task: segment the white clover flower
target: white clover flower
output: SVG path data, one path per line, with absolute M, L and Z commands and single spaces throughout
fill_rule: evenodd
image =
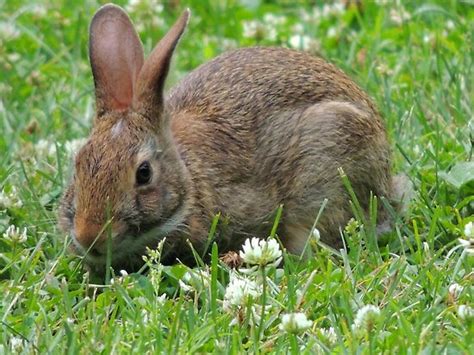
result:
M 146 306 L 147 304 L 148 303 L 146 298 L 142 296 L 138 296 L 140 297 L 135 298 L 135 300 L 142 308 Z
M 261 24 L 256 21 L 244 21 L 243 24 L 243 37 L 249 38 L 253 38 L 257 36 L 258 33 L 261 28 Z
M 327 37 L 330 38 L 334 38 L 338 35 L 338 31 L 337 27 L 334 26 L 330 27 L 327 31 Z
M 291 36 L 289 40 L 289 44 L 291 48 L 300 49 L 306 51 L 310 49 L 312 47 L 313 43 L 313 39 L 310 37 L 306 35 L 298 34 L 294 34 L 296 35 Z
M 13 23 L 9 22 L 0 22 L 0 38 L 9 39 L 13 39 L 17 38 L 20 34 L 20 31 Z
M 119 273 L 120 273 L 122 277 L 124 277 L 128 276 L 128 272 L 125 270 L 120 270 Z
M 243 21 L 243 37 L 250 38 L 263 39 L 267 39 L 274 42 L 277 38 L 277 31 L 275 27 L 271 26 L 267 26 L 260 22 L 256 21 Z
M 411 19 L 411 15 L 405 9 L 401 8 L 398 9 L 392 8 L 389 14 L 391 21 L 397 25 L 401 25 L 402 23 Z
M 6 240 L 10 240 L 14 243 L 22 244 L 26 242 L 27 240 L 27 230 L 25 227 L 22 232 L 19 227 L 17 227 L 14 225 L 10 225 L 7 229 L 3 234 L 3 236 Z
M 342 1 L 338 1 L 333 3 L 333 7 L 332 9 L 334 14 L 339 14 L 345 12 L 346 7 L 345 3 L 349 4 L 348 2 Z
M 236 40 L 229 38 L 220 38 L 219 41 L 220 45 L 223 50 L 230 50 L 234 49 L 238 47 L 238 44 Z
M 450 285 L 448 289 L 449 294 L 453 300 L 457 300 L 462 292 L 464 288 L 460 285 L 458 283 L 454 283 Z
M 451 30 L 455 28 L 456 26 L 454 22 L 455 21 L 449 20 L 447 21 L 446 22 L 446 28 L 449 30 Z
M 321 328 L 320 331 L 321 335 L 326 339 L 328 343 L 333 344 L 335 344 L 337 341 L 337 335 L 334 328 L 332 327 L 328 327 L 330 328 Z
M 474 318 L 474 308 L 471 307 L 466 305 L 459 305 L 457 309 L 457 313 L 460 318 L 464 320 L 468 320 Z
M 427 44 L 432 42 L 434 39 L 434 35 L 431 33 L 425 33 L 423 36 L 423 42 Z
M 304 31 L 304 26 L 300 23 L 296 23 L 298 24 L 293 25 L 292 30 L 294 33 L 298 34 L 302 34 Z
M 266 39 L 270 40 L 271 41 L 276 41 L 278 34 L 277 30 L 273 27 L 267 27 L 266 30 Z
M 3 190 L 1 191 L 0 192 L 0 208 L 2 209 L 10 207 L 11 203 L 11 201 L 7 193 Z
M 163 12 L 164 8 L 164 5 L 160 3 L 158 3 L 154 5 L 154 7 L 155 11 L 159 13 Z
M 271 26 L 280 26 L 285 24 L 286 22 L 286 17 L 277 15 L 270 13 L 268 13 L 263 16 L 263 22 L 268 25 Z
M 332 11 L 332 6 L 329 4 L 324 4 L 321 10 L 321 16 L 323 17 L 327 17 L 331 15 Z
M 45 17 L 47 14 L 47 7 L 43 4 L 44 5 L 39 5 L 31 5 L 28 9 L 28 11 L 32 13 L 37 17 Z
M 158 304 L 160 305 L 164 305 L 164 304 L 168 299 L 168 298 L 167 294 L 163 293 L 162 295 L 158 296 L 157 301 Z
M 374 326 L 378 320 L 380 316 L 381 312 L 379 307 L 372 305 L 366 305 L 359 309 L 354 320 L 353 329 L 354 331 L 358 331 L 365 330 L 370 331 Z
M 467 238 L 472 239 L 474 239 L 474 223 L 472 222 L 470 222 L 466 224 L 464 228 L 464 234 Z
M 18 208 L 22 207 L 23 205 L 23 203 L 20 197 L 19 193 L 15 187 L 13 185 L 10 191 L 10 198 L 13 203 L 12 206 Z
M 305 314 L 300 312 L 283 314 L 281 319 L 280 330 L 284 331 L 289 333 L 296 334 L 303 332 L 311 327 L 313 323 L 311 320 L 308 320 Z
M 412 150 L 415 156 L 419 156 L 421 153 L 421 149 L 419 145 L 418 144 L 414 146 L 413 150 Z
M 163 12 L 165 6 L 158 1 L 140 0 L 129 0 L 127 6 L 126 4 L 125 9 L 129 12 L 137 11 L 140 7 L 145 7 L 148 9 L 153 9 L 154 13 L 159 13 Z
M 128 5 L 126 6 L 134 7 L 138 5 L 143 1 L 141 0 L 129 0 L 128 3 Z
M 38 157 L 45 159 L 55 156 L 57 151 L 57 147 L 55 143 L 50 141 L 46 139 L 41 139 L 35 144 L 34 148 L 37 156 Z M 74 157 L 83 145 L 86 143 L 87 139 L 85 138 L 78 138 L 80 139 L 75 139 L 67 141 L 63 143 L 58 143 L 58 146 L 62 147 L 66 153 L 70 157 Z
M 319 8 L 320 7 L 315 6 L 312 11 L 302 11 L 299 13 L 300 19 L 301 17 L 301 22 L 305 23 L 312 22 L 319 22 L 321 15 Z
M 153 11 L 155 15 L 151 19 L 151 25 L 156 28 L 162 28 L 166 27 L 166 23 L 163 18 L 163 17 L 157 15 L 162 12 L 163 8 L 164 7 L 158 8 L 160 7 L 155 7 L 154 6 Z M 142 33 L 144 30 L 145 29 L 142 29 Z
M 257 238 L 252 238 L 250 239 L 246 239 L 239 254 L 243 261 L 248 264 L 253 265 L 257 265 L 264 266 L 269 264 L 275 267 L 279 265 L 282 259 L 282 252 L 278 243 L 274 238 L 270 238 L 266 240 L 261 239 Z
M 178 283 L 180 287 L 185 293 L 189 293 L 194 291 L 194 290 L 191 286 L 186 284 L 183 280 L 179 280 Z
M 320 11 L 320 16 L 323 17 L 329 17 L 333 15 L 337 15 L 343 13 L 345 10 L 345 5 L 343 1 L 335 1 L 331 4 L 324 4 Z
M 56 153 L 56 145 L 53 143 L 45 139 L 41 139 L 36 143 L 34 148 L 37 155 L 38 156 L 44 158 L 53 157 Z
M 391 75 L 393 74 L 393 70 L 386 64 L 384 63 L 382 63 L 378 65 L 377 64 L 376 69 L 380 74 L 385 75 Z
M 80 139 L 75 139 L 67 141 L 63 145 L 66 152 L 68 156 L 72 157 L 76 155 L 79 150 L 84 146 L 88 139 L 84 138 L 78 138 Z
M 15 207 L 13 208 L 18 208 L 22 207 L 23 204 L 15 187 L 12 187 L 10 191 L 11 192 L 6 192 L 3 188 L 0 192 L 0 209 L 5 209 Z
M 24 346 L 24 341 L 22 338 L 18 337 L 11 337 L 10 340 L 10 349 L 15 353 L 20 353 Z
M 464 233 L 467 239 L 458 238 L 460 239 L 458 239 L 460 243 L 464 248 L 465 252 L 470 255 L 474 255 L 474 245 L 473 226 L 472 222 L 470 222 L 465 226 Z
M 231 275 L 230 281 L 226 289 L 223 302 L 223 309 L 228 312 L 240 307 L 245 306 L 248 300 L 257 298 L 261 296 L 262 292 L 262 287 L 254 281 L 249 279 L 238 276 L 233 272 Z
M 12 62 L 15 62 L 21 59 L 22 58 L 20 54 L 16 52 L 15 52 L 8 54 L 8 60 Z

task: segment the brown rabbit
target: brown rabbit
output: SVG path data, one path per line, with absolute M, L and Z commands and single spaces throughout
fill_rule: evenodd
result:
M 164 262 L 183 261 L 192 263 L 192 254 L 186 240 L 190 240 L 196 250 L 202 253 L 213 216 L 220 211 L 222 222 L 216 236 L 221 252 L 239 249 L 245 237 L 266 237 L 271 228 L 276 208 L 281 204 L 285 206 L 277 234 L 285 247 L 292 253 L 301 253 L 324 198 L 329 201 L 317 226 L 324 242 L 335 247 L 342 245 L 340 230 L 352 215 L 348 195 L 337 170 L 342 168 L 350 180 L 363 208 L 367 210 L 370 193 L 391 198 L 392 187 L 390 152 L 383 123 L 372 101 L 351 79 L 333 65 L 304 53 L 282 48 L 243 48 L 223 54 L 193 71 L 166 96 L 163 91 L 173 52 L 187 24 L 189 12 L 185 12 L 145 60 L 141 43 L 126 13 L 116 5 L 106 5 L 95 14 L 90 27 L 90 60 L 95 83 L 97 113 L 89 140 L 76 156 L 74 176 L 63 198 L 60 210 L 60 226 L 72 235 L 75 252 L 84 255 L 86 264 L 98 272 L 104 269 L 107 251 L 111 251 L 112 266 L 134 271 L 141 263 L 145 247 L 154 247 L 165 237 Z M 385 219 L 385 212 L 380 208 L 379 220 Z

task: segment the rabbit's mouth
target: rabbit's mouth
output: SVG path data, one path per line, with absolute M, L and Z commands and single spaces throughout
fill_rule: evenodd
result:
M 176 232 L 185 233 L 185 223 L 188 213 L 188 209 L 183 201 L 171 212 L 169 217 L 159 219 L 157 223 L 143 224 L 139 226 L 130 226 L 124 233 L 114 233 L 112 237 L 112 242 L 110 250 L 112 257 L 112 266 L 116 269 L 125 269 L 128 271 L 136 271 L 138 264 L 143 265 L 142 257 L 146 252 L 146 248 L 156 248 L 161 240 L 170 237 L 162 252 L 162 260 L 167 259 L 169 255 L 174 253 L 172 246 Z M 102 267 L 106 264 L 107 258 L 107 250 L 99 251 L 93 249 L 86 251 L 75 240 L 74 244 L 76 251 L 78 251 L 84 256 L 84 260 L 89 266 L 98 268 Z

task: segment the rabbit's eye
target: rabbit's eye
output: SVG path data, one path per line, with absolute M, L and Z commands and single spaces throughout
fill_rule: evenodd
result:
M 147 184 L 150 182 L 152 174 L 152 170 L 150 165 L 149 162 L 145 161 L 138 168 L 136 172 L 136 181 L 138 185 L 142 185 Z

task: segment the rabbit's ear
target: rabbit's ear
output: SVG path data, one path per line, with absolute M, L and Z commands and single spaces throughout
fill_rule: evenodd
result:
M 191 12 L 187 9 L 168 32 L 156 46 L 146 60 L 140 73 L 137 81 L 133 104 L 134 109 L 142 113 L 146 116 L 154 119 L 159 117 L 163 109 L 163 93 L 165 80 L 169 69 L 170 63 L 174 50 L 186 27 Z
M 136 32 L 127 14 L 118 6 L 107 4 L 97 11 L 90 25 L 90 34 L 89 53 L 95 85 L 98 116 L 106 110 L 125 110 L 131 105 L 136 81 L 144 61 L 143 48 Z

